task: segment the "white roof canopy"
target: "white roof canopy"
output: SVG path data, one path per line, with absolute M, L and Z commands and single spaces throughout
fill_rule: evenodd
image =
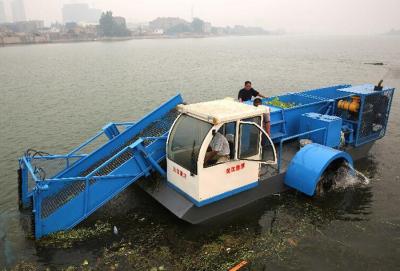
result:
M 238 102 L 232 99 L 221 99 L 223 100 L 218 100 L 186 105 L 179 105 L 178 110 L 183 113 L 186 113 L 193 116 L 211 123 L 216 124 L 224 122 L 234 121 L 239 119 L 248 118 L 261 115 L 268 112 L 268 107 L 264 106 L 260 106 L 256 107 L 252 105 L 247 104 Z

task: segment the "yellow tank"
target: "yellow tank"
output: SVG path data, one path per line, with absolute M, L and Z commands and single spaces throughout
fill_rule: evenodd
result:
M 341 100 L 339 101 L 337 106 L 339 109 L 346 110 L 352 112 L 357 113 L 360 107 L 360 97 L 358 96 L 353 96 L 351 102 L 343 100 Z

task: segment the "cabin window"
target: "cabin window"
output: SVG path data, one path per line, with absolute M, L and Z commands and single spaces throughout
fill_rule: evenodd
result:
M 197 164 L 199 151 L 202 144 L 206 136 L 209 132 L 212 127 L 212 124 L 192 117 L 185 114 L 182 114 L 176 122 L 174 126 L 171 131 L 169 140 L 168 145 L 168 158 L 191 172 L 192 174 L 197 174 Z
M 224 163 L 229 161 L 235 158 L 235 152 L 236 130 L 236 122 L 229 122 L 231 123 L 226 123 L 219 128 L 218 131 L 216 129 L 212 140 L 209 145 L 204 159 L 204 167 L 209 167 L 218 164 Z M 213 148 L 212 144 L 216 144 L 219 149 L 219 153 L 216 154 Z M 217 138 L 215 137 L 219 137 L 217 145 L 214 141 Z
M 239 159 L 253 159 L 259 156 L 260 140 L 260 131 L 257 126 L 252 124 L 242 123 L 239 130 L 240 139 L 239 144 L 239 156 L 238 154 Z M 241 120 L 245 122 L 255 123 L 260 125 L 261 119 L 260 117 L 252 118 Z

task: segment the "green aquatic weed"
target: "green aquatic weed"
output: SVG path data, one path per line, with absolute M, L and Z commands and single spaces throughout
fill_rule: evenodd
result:
M 38 241 L 38 245 L 45 247 L 67 248 L 71 248 L 75 243 L 87 240 L 98 236 L 102 236 L 107 233 L 111 233 L 111 225 L 108 223 L 104 223 L 98 222 L 92 227 L 82 228 L 78 228 L 67 231 L 63 231 L 57 232 L 43 238 Z
M 284 102 L 279 99 L 279 97 L 276 97 L 270 101 L 269 100 L 266 104 L 286 109 L 289 108 L 296 107 L 294 106 L 300 105 L 293 102 L 291 103 L 287 102 Z

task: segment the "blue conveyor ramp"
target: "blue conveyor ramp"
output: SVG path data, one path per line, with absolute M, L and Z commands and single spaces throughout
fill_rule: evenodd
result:
M 20 167 L 19 172 L 19 189 L 20 207 L 32 208 L 32 223 L 33 233 L 36 239 L 57 231 L 70 229 L 86 218 L 92 213 L 137 180 L 144 176 L 148 176 L 153 170 L 165 175 L 164 169 L 159 166 L 159 162 L 164 161 L 166 154 L 165 150 L 167 136 L 170 128 L 178 115 L 175 107 L 182 102 L 181 95 L 177 95 L 165 103 L 136 123 L 126 124 L 124 132 L 119 132 L 118 125 L 112 123 L 104 127 L 102 131 L 73 151 L 66 155 L 52 155 L 40 152 L 31 153 L 27 152 L 19 161 Z M 106 135 L 109 140 L 105 144 L 86 155 L 77 155 L 77 150 L 95 140 L 100 135 Z M 59 171 L 49 175 L 45 165 L 54 162 L 65 165 Z

